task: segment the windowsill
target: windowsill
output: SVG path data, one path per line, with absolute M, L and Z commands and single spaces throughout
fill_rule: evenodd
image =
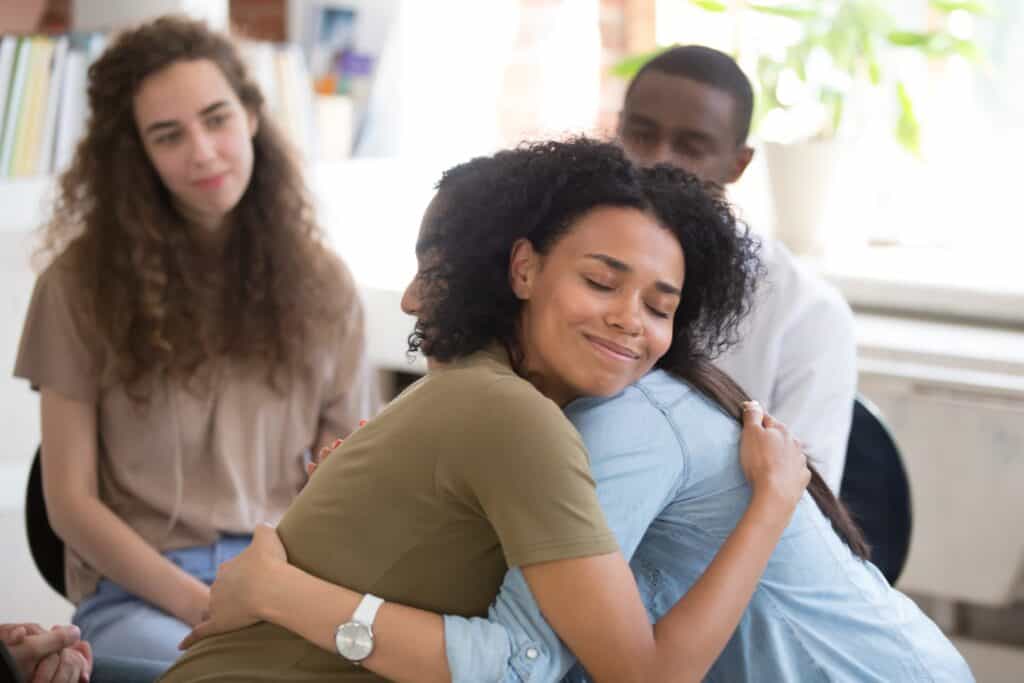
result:
M 808 260 L 814 268 L 841 291 L 853 308 L 887 313 L 891 315 L 910 315 L 944 320 L 1024 328 L 1024 282 L 1019 263 L 1009 254 L 971 255 L 948 248 L 899 246 L 864 246 L 827 254 L 822 258 Z

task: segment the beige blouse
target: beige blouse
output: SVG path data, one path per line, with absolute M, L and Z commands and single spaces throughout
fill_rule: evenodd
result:
M 353 279 L 339 260 L 337 287 L 324 295 L 345 298 L 348 315 L 317 347 L 311 347 L 302 368 L 293 373 L 288 393 L 278 393 L 268 384 L 266 369 L 225 357 L 211 362 L 206 369 L 209 380 L 201 391 L 159 375 L 147 403 L 142 406 L 126 394 L 125 387 L 110 378 L 109 351 L 71 294 L 76 288 L 71 271 L 58 259 L 36 281 L 13 374 L 72 399 L 96 405 L 99 441 L 99 498 L 147 541 L 161 551 L 215 542 L 220 533 L 251 533 L 258 522 L 277 522 L 306 480 L 303 459 L 320 432 L 345 436 L 378 408 L 376 380 L 367 363 L 363 311 Z M 100 575 L 69 547 L 66 551 L 67 596 L 76 603 L 94 592 Z

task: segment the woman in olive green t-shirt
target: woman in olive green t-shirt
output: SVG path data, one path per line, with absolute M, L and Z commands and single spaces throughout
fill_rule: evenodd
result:
M 419 318 L 410 346 L 428 355 L 431 370 L 325 461 L 278 527 L 294 579 L 273 583 L 281 589 L 263 605 L 247 606 L 245 596 L 215 596 L 211 620 L 194 634 L 202 639 L 162 680 L 379 680 L 375 674 L 399 680 L 447 680 L 442 621 L 435 613 L 484 615 L 508 565 L 521 568 L 547 619 L 597 680 L 646 680 L 709 665 L 729 637 L 808 479 L 805 459 L 783 430 L 756 426 L 745 432 L 745 446 L 759 495 L 699 585 L 660 621 L 656 639 L 627 566 L 603 522 L 582 444 L 559 408 L 578 397 L 614 395 L 651 370 L 663 356 L 701 358 L 732 330 L 758 265 L 751 240 L 738 229 L 730 210 L 681 170 L 637 170 L 611 145 L 581 139 L 528 146 L 470 162 L 446 173 L 426 217 L 417 246 L 421 270 L 403 298 L 403 308 Z M 344 661 L 335 648 L 335 628 L 350 618 L 364 591 L 387 599 L 373 629 L 380 634 L 362 668 Z M 696 627 L 712 631 L 717 647 L 695 660 L 682 646 Z M 703 266 L 684 260 L 690 250 L 702 250 Z

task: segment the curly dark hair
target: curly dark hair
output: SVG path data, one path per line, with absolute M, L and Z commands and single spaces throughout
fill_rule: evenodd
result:
M 442 362 L 469 354 L 497 340 L 516 357 L 519 344 L 516 335 L 521 304 L 508 282 L 508 260 L 514 242 L 527 238 L 540 253 L 546 253 L 583 213 L 600 206 L 632 207 L 649 213 L 667 230 L 675 235 L 682 247 L 687 268 L 683 296 L 674 317 L 672 345 L 658 366 L 684 367 L 698 359 L 711 359 L 735 341 L 738 323 L 747 311 L 760 272 L 759 243 L 725 203 L 690 173 L 665 165 L 642 169 L 629 162 L 617 145 L 582 137 L 528 144 L 487 157 L 477 158 L 446 171 L 438 185 L 438 197 L 426 240 L 419 245 L 435 254 L 420 275 L 425 299 L 431 302 L 409 339 L 411 352 L 421 348 Z
M 563 141 L 532 143 L 488 157 L 477 158 L 446 171 L 438 185 L 438 193 L 418 248 L 429 263 L 418 275 L 425 305 L 409 342 L 410 352 L 421 349 L 438 360 L 447 361 L 468 355 L 496 341 L 506 346 L 514 363 L 522 356 L 517 334 L 521 305 L 507 277 L 510 253 L 516 240 L 527 238 L 540 253 L 546 253 L 586 211 L 603 206 L 631 207 L 647 212 L 678 239 L 683 251 L 686 269 L 681 300 L 673 320 L 673 342 L 656 365 L 686 380 L 738 420 L 746 392 L 709 361 L 737 340 L 738 324 L 749 310 L 755 288 L 764 271 L 759 258 L 760 245 L 716 190 L 681 169 L 664 165 L 643 169 L 631 164 L 617 146 L 583 137 Z M 809 491 L 838 534 L 858 557 L 867 558 L 869 550 L 862 533 L 812 465 Z
M 121 33 L 88 70 L 88 97 L 91 114 L 69 169 L 62 175 L 51 221 L 44 229 L 42 254 L 72 270 L 80 299 L 111 351 L 115 375 L 131 389 L 154 369 L 188 377 L 210 357 L 224 353 L 256 360 L 273 369 L 300 361 L 314 331 L 341 317 L 339 297 L 324 296 L 325 291 L 339 286 L 339 263 L 324 246 L 301 173 L 288 143 L 266 113 L 263 97 L 230 39 L 200 22 L 170 15 Z M 233 225 L 222 259 L 212 264 L 189 236 L 186 223 L 147 156 L 133 116 L 133 99 L 145 78 L 177 62 L 208 59 L 219 68 L 247 111 L 257 116 L 252 177 L 244 193 L 228 218 Z

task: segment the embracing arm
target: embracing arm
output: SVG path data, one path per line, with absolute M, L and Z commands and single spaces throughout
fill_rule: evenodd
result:
M 701 578 L 655 626 L 652 634 L 633 591 L 623 589 L 634 579 L 619 555 L 553 562 L 525 568 L 524 573 L 546 617 L 596 681 L 700 681 L 729 640 L 788 521 L 788 515 L 781 515 L 777 504 L 757 497 Z
M 749 420 L 744 433 L 744 449 L 758 451 L 744 461 L 756 494 L 746 514 L 701 579 L 652 630 L 623 557 L 619 553 L 536 564 L 508 574 L 490 617 L 502 619 L 502 624 L 446 617 L 450 636 L 455 625 L 460 633 L 480 636 L 447 643 L 440 616 L 387 602 L 380 610 L 375 627 L 377 647 L 363 665 L 379 674 L 398 681 L 453 680 L 444 651 L 484 645 L 484 652 L 461 652 L 453 661 L 467 661 L 462 655 L 501 661 L 499 667 L 477 667 L 475 680 L 516 680 L 504 665 L 511 652 L 508 643 L 526 638 L 549 646 L 538 648 L 533 666 L 547 665 L 558 679 L 573 662 L 543 619 L 535 618 L 532 597 L 522 580 L 524 574 L 546 617 L 597 680 L 698 680 L 713 663 L 733 632 L 805 484 L 803 458 L 793 458 L 793 447 L 783 429 L 764 429 Z M 213 605 L 214 621 L 199 627 L 186 643 L 229 628 L 237 628 L 254 619 L 270 620 L 329 651 L 334 652 L 334 628 L 350 618 L 362 595 L 318 579 L 286 563 L 283 548 L 272 529 L 260 527 L 250 551 L 223 565 L 214 586 Z M 233 624 L 225 611 L 249 612 Z
M 41 391 L 42 453 L 43 488 L 48 515 L 56 533 L 100 573 L 126 589 L 191 625 L 199 623 L 208 604 L 209 590 L 205 584 L 185 572 L 160 554 L 98 498 L 98 442 L 96 408 L 95 404 L 69 399 L 43 386 Z

